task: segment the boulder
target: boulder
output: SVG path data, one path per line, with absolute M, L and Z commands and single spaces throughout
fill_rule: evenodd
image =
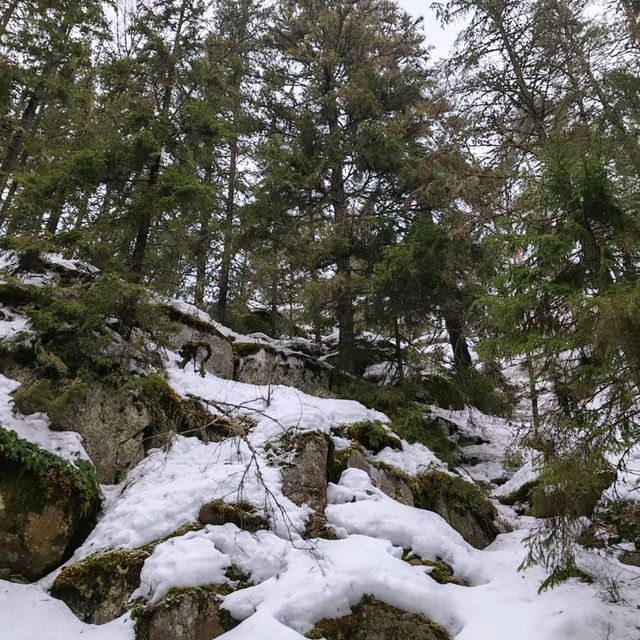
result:
M 135 402 L 134 393 L 97 383 L 76 383 L 50 404 L 47 410 L 53 429 L 76 431 L 82 436 L 85 448 L 96 468 L 100 481 L 106 484 L 114 484 L 120 481 L 128 471 L 141 461 L 145 454 L 144 438 L 151 421 L 151 415 L 143 404 Z
M 227 523 L 233 523 L 241 529 L 252 532 L 268 528 L 268 520 L 259 514 L 254 506 L 246 502 L 228 503 L 221 500 L 214 500 L 201 507 L 198 517 L 198 521 L 204 525 L 223 525 Z
M 140 549 L 118 549 L 94 554 L 79 562 L 63 568 L 51 588 L 51 595 L 65 602 L 78 618 L 85 622 L 93 624 L 103 624 L 115 619 L 127 611 L 127 601 L 140 582 L 140 575 L 145 561 L 152 551 L 151 547 Z
M 101 493 L 90 463 L 82 462 L 75 466 L 59 457 L 21 439 L 12 432 L 0 428 L 0 574 L 7 577 L 19 576 L 28 581 L 37 580 L 57 566 L 73 552 L 91 530 L 101 503 Z
M 469 544 L 479 549 L 485 548 L 495 539 L 499 532 L 495 522 L 498 512 L 478 486 L 459 477 L 438 470 L 416 477 L 412 485 L 416 507 L 439 513 Z
M 134 614 L 136 621 L 136 640 L 211 640 L 220 636 L 236 625 L 227 611 L 220 608 L 219 593 L 226 591 L 217 584 L 208 587 L 174 590 L 156 605 L 136 609 Z
M 231 341 L 219 331 L 215 324 L 181 310 L 171 305 L 166 305 L 164 308 L 171 320 L 178 324 L 179 329 L 168 338 L 168 346 L 177 352 L 189 343 L 206 343 L 211 350 L 211 355 L 204 365 L 205 372 L 226 379 L 232 379 L 234 372 L 234 353 Z M 188 363 L 186 367 L 193 367 L 195 363 Z
M 333 640 L 451 640 L 446 630 L 421 614 L 407 612 L 382 602 L 366 597 L 361 603 L 354 607 L 350 615 L 335 619 L 325 619 L 318 622 L 310 632 L 306 634 L 306 638 Z
M 136 549 L 128 549 L 122 548 L 94 553 L 80 561 L 63 568 L 54 581 L 50 592 L 52 596 L 63 601 L 82 621 L 93 624 L 104 624 L 118 618 L 134 605 L 129 601 L 131 594 L 140 586 L 140 576 L 145 561 L 152 553 L 157 544 L 169 538 L 183 535 L 188 532 L 202 528 L 201 523 L 189 523 L 165 538 Z

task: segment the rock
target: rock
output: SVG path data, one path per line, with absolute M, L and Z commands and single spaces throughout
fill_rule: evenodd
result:
M 352 424 L 341 427 L 335 430 L 342 436 L 355 441 L 375 454 L 387 447 L 398 450 L 402 450 L 402 442 L 388 427 L 380 422 L 371 420 Z
M 445 629 L 420 614 L 407 612 L 367 597 L 358 605 L 354 607 L 350 615 L 335 619 L 324 619 L 317 623 L 311 632 L 306 634 L 307 638 L 334 640 L 451 640 Z
M 140 608 L 135 611 L 137 640 L 211 640 L 220 636 L 235 626 L 234 622 L 226 611 L 220 608 L 218 595 L 221 591 L 219 585 L 194 589 L 174 590 L 155 606 Z
M 178 353 L 186 343 L 206 343 L 211 350 L 211 356 L 204 364 L 205 372 L 225 379 L 232 379 L 234 371 L 234 359 L 233 348 L 229 340 L 208 330 L 190 326 L 182 326 L 179 332 L 169 337 L 169 344 Z M 200 359 L 204 354 L 199 353 L 196 363 L 199 367 Z M 186 367 L 193 367 L 195 363 L 189 362 Z
M 83 560 L 62 569 L 51 588 L 51 595 L 65 602 L 78 618 L 85 622 L 93 624 L 103 624 L 115 619 L 127 611 L 127 601 L 140 582 L 140 574 L 145 561 L 152 551 L 149 546 L 142 549 L 118 549 L 94 554 Z
M 159 543 L 169 538 L 183 535 L 187 532 L 202 529 L 201 523 L 190 523 L 177 530 L 167 537 L 136 549 L 128 549 L 122 548 L 94 553 L 80 561 L 63 568 L 52 585 L 51 596 L 62 600 L 82 621 L 93 624 L 104 624 L 118 618 L 133 606 L 129 601 L 130 595 L 140 586 L 140 576 L 144 563 Z
M 333 367 L 314 357 L 302 353 L 285 350 L 279 350 L 270 344 L 256 343 L 241 343 L 233 345 L 236 359 L 235 379 L 241 382 L 260 385 L 274 385 L 281 384 L 295 387 L 307 393 L 321 397 L 332 397 L 331 384 L 333 373 Z
M 198 516 L 198 521 L 204 525 L 222 525 L 226 523 L 233 523 L 241 529 L 252 532 L 262 529 L 268 528 L 268 521 L 258 513 L 254 506 L 246 502 L 228 503 L 221 500 L 215 500 L 202 506 Z
M 421 566 L 432 567 L 429 574 L 432 579 L 441 584 L 455 584 L 459 586 L 469 586 L 467 582 L 456 577 L 452 566 L 441 560 L 430 560 L 421 558 L 410 552 L 403 559 L 413 566 Z
M 144 438 L 151 423 L 151 415 L 142 404 L 136 403 L 132 393 L 98 383 L 84 384 L 75 384 L 72 390 L 65 392 L 67 400 L 61 401 L 64 396 L 60 396 L 48 407 L 52 429 L 76 431 L 82 436 L 85 449 L 94 463 L 101 482 L 107 484 L 114 484 L 120 481 L 127 472 L 143 459 L 145 453 Z
M 414 506 L 414 500 L 409 477 L 401 471 L 383 463 L 372 463 L 367 460 L 363 452 L 357 447 L 351 447 L 335 454 L 336 459 L 341 459 L 338 465 L 338 472 L 333 479 L 336 483 L 339 479 L 339 475 L 345 468 L 355 468 L 366 472 L 371 479 L 374 486 L 390 497 L 406 505 Z
M 29 581 L 38 579 L 53 569 L 71 554 L 92 528 L 101 500 L 101 494 L 90 463 L 81 463 L 76 467 L 57 456 L 19 438 L 13 433 L 0 428 L 0 571 L 3 575 L 20 576 Z
M 290 445 L 295 452 L 292 463 L 284 466 L 282 470 L 283 486 L 283 494 L 296 504 L 300 506 L 305 504 L 314 509 L 315 513 L 306 529 L 309 536 L 316 536 L 326 523 L 324 519 L 324 511 L 327 505 L 327 491 L 330 453 L 333 447 L 331 440 L 325 434 L 317 432 L 299 434 Z
M 429 473 L 416 477 L 412 485 L 416 507 L 426 509 L 438 513 L 470 544 L 479 549 L 485 548 L 495 539 L 499 531 L 494 521 L 497 516 L 497 511 L 488 499 L 476 485 L 461 478 L 437 470 Z
M 620 555 L 619 560 L 621 563 L 637 567 L 640 567 L 640 552 L 636 551 L 630 552 L 632 551 L 625 551 Z
M 201 342 L 208 344 L 211 349 L 211 356 L 204 365 L 205 372 L 226 379 L 232 379 L 234 372 L 234 351 L 230 340 L 220 333 L 216 326 L 200 318 L 182 311 L 170 305 L 166 305 L 164 309 L 172 320 L 180 325 L 180 330 L 169 337 L 169 347 L 178 352 L 186 344 L 190 342 L 194 343 Z M 193 363 L 188 363 L 186 367 L 192 367 Z

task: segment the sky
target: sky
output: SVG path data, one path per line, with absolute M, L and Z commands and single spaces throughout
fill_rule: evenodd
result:
M 417 17 L 424 16 L 424 27 L 427 38 L 427 43 L 434 47 L 432 54 L 434 60 L 447 55 L 451 48 L 456 37 L 457 29 L 456 25 L 442 29 L 433 11 L 429 8 L 432 0 L 398 0 L 398 4 L 406 10 Z

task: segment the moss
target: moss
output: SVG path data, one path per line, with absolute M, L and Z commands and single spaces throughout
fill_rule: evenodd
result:
M 401 638 L 405 640 L 415 640 L 428 638 L 432 640 L 450 640 L 450 636 L 444 628 L 420 614 L 406 612 L 379 601 L 372 596 L 364 595 L 360 603 L 354 607 L 349 615 L 334 619 L 324 619 L 318 622 L 311 631 L 306 634 L 306 638 L 333 640 L 360 640 L 375 630 L 376 638 L 394 640 Z
M 399 438 L 390 433 L 386 427 L 381 423 L 376 421 L 366 421 L 349 425 L 341 429 L 341 430 L 347 438 L 354 440 L 373 453 L 377 453 L 387 447 L 395 449 L 402 449 L 402 444 Z
M 135 625 L 135 634 L 136 640 L 148 640 L 152 634 L 154 638 L 165 637 L 172 630 L 164 627 L 168 620 L 162 615 L 179 610 L 184 602 L 193 610 L 197 611 L 196 618 L 190 621 L 195 627 L 189 631 L 199 638 L 205 636 L 198 632 L 198 627 L 202 626 L 205 635 L 209 637 L 211 630 L 208 624 L 213 616 L 217 625 L 226 631 L 231 630 L 237 624 L 231 617 L 229 612 L 216 606 L 220 596 L 229 595 L 234 589 L 229 584 L 224 585 L 210 585 L 194 588 L 172 589 L 160 602 L 152 606 L 145 606 L 141 603 L 134 606 L 131 610 Z M 158 622 L 153 623 L 160 616 L 160 628 Z M 159 627 L 162 635 L 158 636 Z M 153 630 L 155 625 L 155 634 Z
M 110 617 L 116 618 L 127 610 L 125 603 L 128 595 L 137 588 L 144 563 L 151 553 L 151 549 L 147 547 L 141 549 L 118 549 L 94 554 L 79 562 L 64 568 L 57 577 L 51 589 L 51 596 L 63 600 L 80 619 L 86 622 L 96 622 L 95 616 L 108 602 L 114 609 Z
M 412 403 L 397 411 L 392 420 L 392 429 L 402 438 L 412 443 L 417 442 L 423 444 L 433 452 L 441 460 L 451 467 L 459 465 L 459 449 L 451 438 L 450 425 L 447 421 L 437 417 L 430 420 L 425 415 L 426 406 Z
M 20 500 L 40 510 L 50 501 L 54 501 L 64 509 L 67 514 L 83 517 L 96 513 L 101 503 L 102 497 L 93 465 L 85 461 L 78 461 L 75 466 L 63 459 L 20 438 L 13 432 L 0 428 L 0 469 L 18 477 L 29 475 L 28 494 L 14 493 L 14 500 Z
M 29 415 L 36 412 L 47 412 L 50 404 L 55 399 L 55 393 L 52 381 L 48 379 L 39 379 L 28 385 L 23 385 L 16 390 L 13 395 L 14 407 L 24 415 Z
M 221 500 L 214 500 L 202 506 L 199 514 L 198 519 L 202 524 L 217 525 L 222 525 L 226 523 L 233 523 L 241 529 L 253 532 L 268 528 L 268 522 L 266 518 L 257 512 L 256 508 L 249 503 L 242 501 L 234 503 L 228 503 Z
M 413 478 L 410 485 L 413 492 L 416 507 L 436 512 L 446 519 L 453 528 L 458 530 L 468 542 L 480 548 L 495 538 L 498 532 L 493 520 L 497 517 L 497 510 L 478 486 L 459 477 L 438 471 L 434 471 Z

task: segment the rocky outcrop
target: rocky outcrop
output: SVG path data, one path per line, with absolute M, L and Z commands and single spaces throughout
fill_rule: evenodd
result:
M 417 507 L 436 512 L 440 515 L 449 523 L 451 527 L 458 531 L 467 542 L 478 549 L 483 549 L 495 539 L 499 532 L 495 522 L 497 511 L 478 486 L 461 478 L 439 471 L 436 471 L 416 477 L 412 485 L 415 503 Z
M 216 585 L 194 589 L 174 590 L 155 606 L 140 607 L 135 610 L 136 628 L 136 640 L 211 640 L 220 636 L 235 626 L 234 621 L 226 611 L 220 608 L 219 594 L 226 590 Z
M 332 379 L 336 372 L 331 366 L 318 359 L 308 355 L 286 349 L 281 350 L 270 344 L 260 343 L 239 343 L 234 345 L 236 361 L 235 379 L 242 382 L 261 385 L 275 385 L 280 384 L 295 387 L 307 393 L 321 397 L 332 397 Z
M 29 581 L 38 579 L 60 564 L 82 541 L 93 525 L 102 499 L 92 468 L 88 463 L 80 463 L 76 466 L 19 438 L 13 433 L 0 428 L 0 577 L 20 576 Z
M 372 599 L 366 598 L 352 610 L 351 614 L 342 618 L 322 620 L 316 624 L 312 631 L 306 634 L 307 638 L 331 640 L 447 640 L 451 639 L 446 630 L 421 614 L 411 613 Z
M 209 373 L 225 379 L 232 379 L 234 371 L 234 352 L 231 341 L 218 330 L 215 325 L 200 318 L 182 311 L 171 305 L 166 305 L 165 309 L 171 319 L 178 324 L 179 330 L 168 337 L 168 346 L 178 353 L 188 343 L 197 344 L 201 343 L 207 345 L 212 352 L 204 364 L 205 373 Z M 200 357 L 196 356 L 196 361 L 187 363 L 187 367 L 198 367 L 204 355 L 199 353 Z

